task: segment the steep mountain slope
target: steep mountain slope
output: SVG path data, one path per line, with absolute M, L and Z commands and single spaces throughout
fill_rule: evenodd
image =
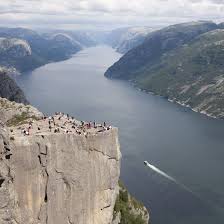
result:
M 81 50 L 81 46 L 75 42 L 72 42 L 68 39 L 63 39 L 63 41 L 56 38 L 47 39 L 43 37 L 34 31 L 28 29 L 18 28 L 0 28 L 0 37 L 6 38 L 10 40 L 10 39 L 15 38 L 19 39 L 22 41 L 26 41 L 29 45 L 31 49 L 31 54 L 21 57 L 16 59 L 18 60 L 14 60 L 11 66 L 13 66 L 21 72 L 28 71 L 36 68 L 52 61 L 58 61 L 66 59 L 75 53 Z
M 68 46 L 66 47 L 71 47 L 75 45 L 80 46 L 80 50 L 82 48 L 80 43 L 72 38 L 70 35 L 63 33 L 56 33 L 52 35 L 51 34 L 50 39 L 55 41 L 59 44 L 58 45 L 62 44 L 63 46 L 63 44 L 65 45 L 67 44 Z
M 217 25 L 211 22 L 192 22 L 194 23 L 189 23 L 174 25 L 151 33 L 142 44 L 135 48 L 131 50 L 126 54 L 116 63 L 111 67 L 110 67 L 106 73 L 107 78 L 108 77 L 126 79 L 134 79 L 137 73 L 145 66 L 153 66 L 156 62 L 160 60 L 163 55 L 168 52 L 187 43 L 193 39 L 197 36 L 201 34 L 217 28 Z
M 11 101 L 14 101 L 19 103 L 28 104 L 28 101 L 27 101 L 25 96 L 23 92 L 17 85 L 13 79 L 8 76 L 8 71 L 4 69 L 0 68 L 0 97 L 5 98 Z
M 153 66 L 155 67 L 149 69 L 146 67 L 144 72 L 140 74 L 136 80 L 141 88 L 146 89 L 167 97 L 173 100 L 177 100 L 186 105 L 188 105 L 198 111 L 217 117 L 224 117 L 224 40 L 224 30 L 215 30 L 202 35 L 197 38 L 188 44 L 162 57 L 161 61 Z
M 153 63 L 149 63 L 144 65 L 128 78 L 132 77 L 137 86 L 145 90 L 150 91 L 168 98 L 171 100 L 192 108 L 196 111 L 215 117 L 222 118 L 224 117 L 224 42 L 224 30 L 218 29 L 204 33 L 198 36 L 179 47 L 169 51 L 160 56 L 158 60 L 154 60 Z M 112 76 L 116 77 L 116 73 L 112 73 Z M 127 76 L 121 76 L 121 78 L 127 78 Z
M 45 40 L 49 43 L 51 43 L 50 44 L 48 48 L 48 53 L 47 58 L 50 58 L 55 61 L 60 61 L 60 60 L 69 58 L 71 55 L 81 50 L 82 48 L 81 44 L 78 42 L 74 40 L 68 35 L 60 33 L 55 33 L 57 34 L 54 34 L 48 39 Z
M 95 38 L 93 34 L 96 32 L 92 31 L 94 32 L 86 31 L 82 31 L 76 30 L 78 31 L 62 30 L 54 30 L 52 31 L 46 31 L 46 32 L 42 34 L 42 36 L 48 39 L 51 38 L 51 37 L 59 34 L 65 36 L 69 37 L 70 40 L 75 43 L 82 47 L 82 48 L 94 46 L 98 43 Z
M 106 35 L 105 42 L 110 45 L 114 48 L 119 52 L 124 54 L 133 48 L 134 48 L 142 43 L 150 32 L 152 32 L 153 29 L 152 28 L 144 27 L 132 27 L 128 28 L 123 28 L 114 30 L 110 32 Z
M 130 50 L 138 46 L 143 43 L 145 39 L 153 30 L 152 28 L 140 27 L 136 27 L 128 29 L 128 31 L 123 34 L 120 39 L 116 47 L 117 51 L 123 54 L 127 53 Z
M 3 55 L 8 55 L 11 57 L 23 57 L 29 55 L 31 55 L 32 52 L 30 46 L 26 41 L 19 39 L 13 38 L 9 39 L 5 38 L 0 38 L 0 54 Z
M 224 22 L 219 24 L 218 25 L 219 30 L 220 29 L 224 29 Z
M 0 37 L 0 65 L 8 67 L 14 67 L 19 68 L 20 61 L 24 60 L 32 55 L 32 51 L 30 46 L 27 41 L 15 38 L 4 38 Z
M 109 32 L 104 33 L 104 42 L 114 48 L 116 48 L 116 47 L 118 44 L 119 40 L 120 40 L 122 35 L 126 32 L 127 32 L 129 28 L 125 27 L 127 28 L 121 28 L 113 30 Z
M 94 38 L 93 33 L 86 31 L 71 31 L 70 34 L 73 38 L 75 40 L 81 44 L 82 46 L 87 47 L 95 46 L 97 43 L 96 39 Z

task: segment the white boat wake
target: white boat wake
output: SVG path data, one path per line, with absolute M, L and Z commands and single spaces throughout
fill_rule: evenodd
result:
M 159 169 L 153 165 L 150 164 L 146 161 L 144 162 L 146 166 L 147 166 L 152 170 L 164 177 L 176 183 L 178 182 L 173 178 L 164 172 Z
M 152 165 L 146 161 L 144 161 L 144 164 L 152 170 L 160 175 L 173 182 L 182 187 L 182 188 L 196 196 L 194 192 L 183 184 L 179 182 L 175 179 L 164 172 L 158 168 L 153 165 Z

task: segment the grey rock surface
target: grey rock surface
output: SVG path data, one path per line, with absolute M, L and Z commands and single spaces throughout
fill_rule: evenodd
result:
M 121 156 L 118 138 L 118 130 L 113 128 L 105 132 L 89 135 L 88 136 L 62 133 L 57 134 L 53 133 L 37 134 L 30 136 L 26 136 L 20 135 L 12 137 L 10 130 L 0 122 L 0 224 L 107 224 L 112 223 L 114 206 L 119 189 L 118 185 L 118 181 L 120 174 L 120 160 Z
M 26 106 L 23 104 L 12 102 L 11 102 L 4 98 L 0 98 L 0 120 L 5 123 L 9 121 L 15 117 L 16 116 L 20 116 L 25 113 L 26 117 L 34 117 L 39 119 L 40 118 L 44 115 L 35 108 L 30 105 L 26 105 Z

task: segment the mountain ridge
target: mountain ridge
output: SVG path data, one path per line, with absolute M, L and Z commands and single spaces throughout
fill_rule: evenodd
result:
M 140 45 L 126 53 L 123 57 L 106 71 L 105 75 L 109 77 L 114 77 L 119 78 L 130 79 L 134 78 L 134 73 L 135 73 L 144 66 L 148 65 L 153 64 L 155 60 L 159 60 L 162 55 L 167 52 L 178 47 L 191 40 L 200 34 L 213 30 L 217 28 L 216 24 L 212 22 L 199 22 L 197 23 L 185 23 L 181 24 L 173 25 L 151 33 L 147 36 L 146 40 Z
M 172 101 L 191 108 L 195 111 L 217 118 L 224 118 L 224 110 L 223 103 L 224 97 L 223 93 L 224 87 L 223 81 L 224 67 L 224 56 L 223 52 L 224 44 L 224 30 L 220 29 L 220 26 L 209 23 L 199 23 L 200 31 L 199 33 L 195 27 L 192 33 L 193 38 L 183 37 L 184 33 L 188 32 L 188 28 L 194 26 L 195 23 L 172 26 L 161 30 L 148 37 L 149 42 L 147 41 L 143 44 L 127 53 L 123 58 L 109 69 L 105 74 L 106 77 L 123 79 L 132 81 L 140 89 L 160 95 Z M 184 31 L 179 42 L 175 42 L 171 48 L 165 48 L 170 41 L 170 37 L 177 37 L 180 33 L 179 27 L 182 31 L 184 26 Z M 145 61 L 138 63 L 138 55 L 142 55 Z M 163 31 L 171 33 L 165 39 Z M 174 30 L 177 34 L 173 35 Z M 146 43 L 150 43 L 147 47 Z M 151 47 L 154 50 L 150 51 Z M 134 66 L 132 63 L 134 60 Z
M 14 41 L 14 45 L 17 42 L 24 43 L 23 45 L 24 47 L 26 42 L 26 48 L 30 48 L 29 54 L 25 55 L 20 55 L 24 57 L 15 58 L 13 55 L 4 53 L 4 57 L 2 56 L 0 61 L 0 65 L 9 67 L 11 66 L 16 68 L 20 72 L 25 72 L 30 71 L 36 68 L 51 62 L 55 61 L 55 62 L 67 59 L 82 49 L 83 49 L 84 45 L 83 45 L 72 36 L 69 38 L 67 34 L 59 33 L 50 34 L 48 35 L 40 34 L 35 31 L 29 29 L 21 28 L 0 28 L 0 38 L 5 41 L 12 42 Z M 19 54 L 23 49 L 18 48 L 15 54 Z M 4 47 L 3 42 L 0 42 L 0 49 Z

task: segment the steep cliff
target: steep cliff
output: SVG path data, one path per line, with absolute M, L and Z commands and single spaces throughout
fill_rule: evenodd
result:
M 0 67 L 0 97 L 5 98 L 6 98 L 11 101 L 14 101 L 19 103 L 28 104 L 28 102 L 23 92 L 18 86 L 14 80 L 10 77 L 9 78 L 8 72 L 9 74 L 8 70 L 6 70 Z
M 109 130 L 89 133 L 88 136 L 81 134 L 59 132 L 61 133 L 55 133 L 47 131 L 43 128 L 44 121 L 37 116 L 36 112 L 31 113 L 22 120 L 17 117 L 20 122 L 15 123 L 11 123 L 9 128 L 5 126 L 1 123 L 0 130 L 0 223 L 3 224 L 15 223 L 20 224 L 29 224 L 33 223 L 44 224 L 66 224 L 70 223 L 87 224 L 101 224 L 111 223 L 113 218 L 113 211 L 117 195 L 119 190 L 118 183 L 120 172 L 120 152 L 118 138 L 118 132 L 116 128 L 110 128 Z M 42 132 L 35 132 L 33 127 L 33 133 L 29 135 L 25 135 L 21 133 L 22 127 L 26 127 L 30 120 L 33 120 L 33 126 L 36 126 L 41 125 Z M 6 111 L 9 105 L 13 106 L 13 103 L 8 102 L 8 106 L 5 106 Z M 9 117 L 8 123 L 14 119 L 14 117 Z
M 109 126 L 93 124 L 78 121 L 73 118 L 61 113 L 56 114 L 51 117 L 47 118 L 35 108 L 29 105 L 26 106 L 0 98 L 0 218 L 0 224 L 7 224 L 122 224 L 126 223 L 131 224 L 148 224 L 149 217 L 146 208 L 131 197 L 123 187 L 119 186 L 118 182 L 120 175 L 120 162 L 121 156 L 117 128 Z M 127 194 L 127 198 L 123 196 Z

